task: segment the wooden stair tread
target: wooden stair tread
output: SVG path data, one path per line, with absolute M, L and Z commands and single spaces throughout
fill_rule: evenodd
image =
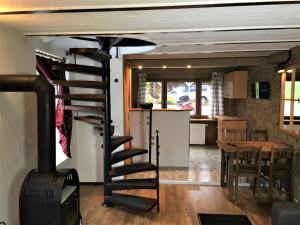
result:
M 141 189 L 156 189 L 157 187 L 157 180 L 154 178 L 147 178 L 145 179 L 130 179 L 113 181 L 106 186 L 112 190 L 124 190 Z
M 61 80 L 53 80 L 50 82 L 54 85 L 58 85 L 72 87 L 89 88 L 102 89 L 106 89 L 107 85 L 107 83 L 106 82 L 96 81 L 92 81 L 74 80 L 69 80 L 65 81 Z
M 77 116 L 73 118 L 76 120 L 85 122 L 95 125 L 100 125 L 102 123 L 103 119 L 102 117 L 96 116 Z
M 94 113 L 101 113 L 105 111 L 105 108 L 100 106 L 90 106 L 74 105 L 64 105 L 63 108 L 64 110 L 75 111 L 85 112 Z
M 81 65 L 77 64 L 61 64 L 57 65 L 54 65 L 51 70 L 66 71 L 77 73 L 80 73 L 89 75 L 100 76 L 107 76 L 109 72 L 109 69 L 92 66 Z
M 158 201 L 155 199 L 138 196 L 129 195 L 123 194 L 114 194 L 111 196 L 106 196 L 105 198 L 105 202 L 109 203 L 108 204 L 124 206 L 125 207 L 129 207 L 133 209 L 144 211 L 146 212 L 149 211 L 157 205 Z
M 76 54 L 84 56 L 98 62 L 109 62 L 111 58 L 111 56 L 107 53 L 97 48 L 70 48 L 69 51 L 69 53 L 74 54 Z
M 134 163 L 136 164 L 125 165 L 112 168 L 109 172 L 109 176 L 114 177 L 126 175 L 133 174 L 135 173 L 147 171 L 151 171 L 156 169 L 156 167 L 154 164 L 150 163 Z
M 111 149 L 112 151 L 119 147 L 121 145 L 127 142 L 132 140 L 134 138 L 130 136 L 112 136 L 111 139 Z
M 60 98 L 66 100 L 70 100 L 85 101 L 102 102 L 106 101 L 105 100 L 105 95 L 99 94 L 64 94 L 60 95 L 56 95 L 57 98 Z
M 132 148 L 128 149 L 122 150 L 112 154 L 111 161 L 112 164 L 114 164 L 130 158 L 135 156 L 144 154 L 148 152 L 148 150 L 147 149 Z

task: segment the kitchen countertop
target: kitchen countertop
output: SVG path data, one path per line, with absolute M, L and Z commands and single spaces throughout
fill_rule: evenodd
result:
M 245 119 L 240 117 L 233 116 L 229 116 L 223 115 L 225 116 L 216 116 L 217 119 L 223 121 L 245 121 Z
M 195 118 L 191 118 L 193 119 L 190 119 L 190 123 L 196 123 L 211 122 L 215 122 L 218 120 L 214 118 L 203 118 L 199 119 Z

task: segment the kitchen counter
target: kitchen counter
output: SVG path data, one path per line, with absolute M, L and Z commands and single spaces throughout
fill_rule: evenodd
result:
M 189 167 L 189 140 L 190 112 L 187 110 L 154 110 L 153 115 L 152 136 L 155 138 L 156 130 L 159 130 L 160 142 L 160 166 L 165 167 Z M 148 149 L 149 128 L 147 124 L 149 114 L 149 110 L 134 109 L 129 111 L 130 131 L 130 136 L 134 137 L 131 142 L 134 147 L 144 148 Z M 132 158 L 134 162 L 144 162 L 148 160 L 148 154 Z M 154 163 L 156 159 L 155 152 L 155 145 L 152 145 L 152 160 Z M 155 139 L 152 142 L 155 143 Z
M 223 115 L 225 116 L 216 116 L 217 119 L 223 121 L 245 121 L 245 119 L 240 117 L 234 116 L 229 116 Z

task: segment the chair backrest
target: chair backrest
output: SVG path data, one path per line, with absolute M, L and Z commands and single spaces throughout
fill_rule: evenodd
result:
M 293 148 L 285 147 L 287 148 L 272 148 L 271 155 L 271 162 L 270 164 L 271 170 L 275 170 L 273 169 L 279 170 L 279 169 L 283 170 L 287 172 L 291 172 L 295 163 L 295 152 Z
M 259 167 L 261 166 L 261 162 L 262 154 L 261 149 L 262 148 L 242 146 L 244 147 L 238 147 L 236 154 L 235 160 L 236 166 L 238 171 L 239 167 L 245 167 L 249 166 L 254 167 L 256 166 Z
M 252 141 L 268 141 L 269 137 L 268 130 L 264 129 L 256 129 L 258 130 L 254 130 L 249 133 L 249 140 Z
M 224 141 L 245 141 L 246 139 L 246 129 L 224 129 Z

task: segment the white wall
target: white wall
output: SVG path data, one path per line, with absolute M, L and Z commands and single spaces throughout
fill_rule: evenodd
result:
M 115 131 L 116 135 L 124 135 L 124 116 L 123 95 L 123 57 L 121 56 L 118 58 L 113 58 L 111 61 L 111 111 L 113 123 L 115 126 Z M 118 82 L 115 82 L 115 79 L 118 79 Z
M 103 181 L 103 149 L 101 148 L 102 142 L 102 138 L 99 131 L 95 130 L 93 125 L 84 122 L 73 120 L 73 124 L 71 146 L 71 150 L 72 158 L 66 160 L 57 167 L 62 168 L 74 168 L 78 171 L 80 180 L 82 182 L 99 182 Z M 99 77 L 82 74 L 70 73 L 66 73 L 67 78 L 71 80 L 100 80 Z M 74 94 L 91 94 L 100 93 L 100 90 L 89 89 L 83 88 L 70 88 L 70 92 Z M 94 66 L 101 66 L 100 64 L 92 60 L 88 59 L 84 57 L 76 56 L 76 63 L 78 64 Z M 72 101 L 72 104 L 81 105 L 96 105 L 96 103 L 92 103 L 79 101 Z M 74 59 L 71 55 L 67 60 L 68 63 L 74 63 Z M 79 116 L 85 115 L 87 113 L 79 113 Z M 73 114 L 74 115 L 78 114 L 75 111 Z
M 104 138 L 100 137 L 100 132 L 94 129 L 93 125 L 78 121 L 73 121 L 73 126 L 71 146 L 72 158 L 65 161 L 59 165 L 59 168 L 76 168 L 79 174 L 80 182 L 103 182 L 103 150 L 101 147 Z M 111 63 L 111 111 L 113 123 L 115 126 L 115 135 L 124 135 L 123 108 L 123 61 L 121 56 L 119 59 L 112 58 Z M 77 64 L 96 66 L 102 66 L 98 63 L 86 58 L 77 56 L 76 59 Z M 99 78 L 92 76 L 68 73 L 69 79 L 99 80 Z M 81 88 L 71 88 L 71 93 L 95 93 L 95 91 Z M 73 101 L 73 104 L 86 105 L 91 103 L 77 102 Z M 74 62 L 72 55 L 68 60 L 70 64 Z M 115 79 L 119 79 L 116 84 Z M 84 113 L 79 113 L 79 115 L 84 115 Z
M 0 93 L 0 179 L 0 221 L 4 221 L 9 225 L 15 225 L 19 224 L 19 208 L 18 204 L 20 187 L 26 175 L 31 169 L 36 168 L 37 162 L 37 135 L 36 112 L 36 97 L 34 93 Z M 36 38 L 25 38 L 18 32 L 6 27 L 0 25 L 0 75 L 7 74 L 35 74 L 35 49 L 38 48 L 42 50 L 49 50 L 49 48 L 42 43 Z

